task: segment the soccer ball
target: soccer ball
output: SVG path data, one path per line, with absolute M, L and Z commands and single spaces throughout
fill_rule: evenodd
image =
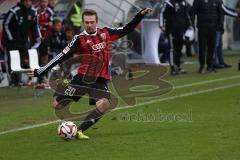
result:
M 66 122 L 63 122 L 59 125 L 58 130 L 58 135 L 63 138 L 66 139 L 72 139 L 77 133 L 77 128 L 75 124 L 73 122 L 69 121 L 64 121 Z

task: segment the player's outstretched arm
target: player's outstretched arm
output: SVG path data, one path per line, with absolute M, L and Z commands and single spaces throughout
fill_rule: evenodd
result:
M 42 67 L 38 68 L 40 69 L 35 69 L 32 74 L 34 75 L 32 76 L 39 77 L 43 75 L 51 69 L 58 64 L 59 64 L 71 57 L 72 54 L 76 52 L 78 47 L 81 47 L 78 45 L 80 45 L 78 36 L 75 36 L 72 41 L 72 42 L 69 43 L 61 53 L 60 53 L 54 58 L 46 65 Z M 29 75 L 31 75 L 30 73 Z
M 134 30 L 134 29 L 146 15 L 152 12 L 152 9 L 150 8 L 145 8 L 143 9 L 137 13 L 137 14 L 133 19 L 133 20 L 128 23 L 128 24 L 121 28 L 107 28 L 111 36 L 111 40 L 113 41 L 118 39 L 128 34 L 132 31 Z

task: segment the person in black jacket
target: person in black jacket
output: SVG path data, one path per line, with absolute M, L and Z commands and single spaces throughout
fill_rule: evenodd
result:
M 28 49 L 31 48 L 38 48 L 41 42 L 41 34 L 39 28 L 37 24 L 37 15 L 35 10 L 32 6 L 32 1 L 30 0 L 21 0 L 19 3 L 8 12 L 4 19 L 3 26 L 3 32 L 2 43 L 3 45 L 6 49 L 7 53 L 11 50 L 19 50 L 20 52 L 21 60 L 21 64 L 23 68 L 27 68 L 28 66 Z M 20 75 L 14 74 L 13 74 L 11 78 L 12 79 L 11 84 L 18 85 L 18 84 L 20 80 Z M 10 62 L 8 61 L 9 66 L 10 66 Z
M 49 51 L 56 54 L 60 52 L 64 49 L 67 44 L 67 40 L 65 32 L 63 30 L 62 22 L 58 19 L 54 19 L 53 22 L 52 32 L 51 33 L 48 40 L 49 47 Z M 49 59 L 51 60 L 53 58 L 55 58 L 53 57 L 51 58 Z
M 170 50 L 170 58 L 171 74 L 174 75 L 181 73 L 186 73 L 185 71 L 180 68 L 180 61 L 182 54 L 181 49 L 182 51 L 183 43 L 184 43 L 183 36 L 185 32 L 187 29 L 192 27 L 192 24 L 189 12 L 189 7 L 186 1 L 184 0 L 170 0 L 164 2 L 163 7 L 160 14 L 160 26 L 161 30 L 167 34 L 169 40 Z
M 224 59 L 222 51 L 223 42 L 222 41 L 222 37 L 224 33 L 224 25 L 223 27 L 225 20 L 225 15 L 233 17 L 239 17 L 240 13 L 235 10 L 226 6 L 222 1 L 222 26 L 217 30 L 216 37 L 216 43 L 214 55 L 213 60 L 213 67 L 217 69 L 224 68 L 231 68 L 232 66 L 228 64 L 224 61 Z
M 213 67 L 213 56 L 215 47 L 216 37 L 216 31 L 222 26 L 222 4 L 220 0 L 194 0 L 191 12 L 193 17 L 197 16 L 198 37 L 199 45 L 199 62 L 200 64 L 199 73 L 203 74 L 205 71 L 204 66 L 205 68 L 206 48 L 207 50 L 207 67 L 206 71 L 209 73 L 211 72 L 215 72 L 215 70 Z

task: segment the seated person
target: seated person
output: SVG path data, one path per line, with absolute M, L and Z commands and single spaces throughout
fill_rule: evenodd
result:
M 48 43 L 49 45 L 49 51 L 50 53 L 54 53 L 54 55 L 58 54 L 59 53 L 64 49 L 67 44 L 67 40 L 65 32 L 64 33 L 62 22 L 58 19 L 54 19 L 53 22 L 52 32 L 50 36 L 49 37 Z M 48 57 L 51 59 L 55 56 L 51 56 L 53 57 Z

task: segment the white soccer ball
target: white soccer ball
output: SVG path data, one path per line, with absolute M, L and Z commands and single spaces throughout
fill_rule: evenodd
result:
M 65 121 L 61 123 L 58 128 L 58 135 L 63 138 L 66 139 L 70 139 L 74 138 L 77 133 L 77 127 L 73 122 L 69 121 Z

